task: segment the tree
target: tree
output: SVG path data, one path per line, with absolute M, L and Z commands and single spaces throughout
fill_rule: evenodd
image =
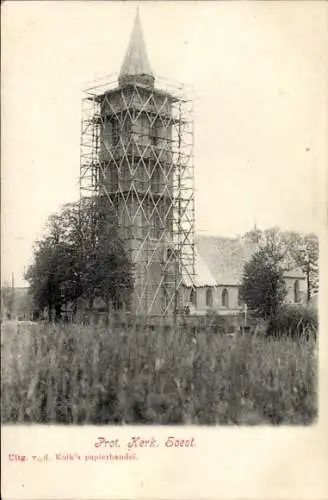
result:
M 25 276 L 26 280 L 30 283 L 30 293 L 33 298 L 33 304 L 36 311 L 40 312 L 47 308 L 51 320 L 52 315 L 52 311 L 55 311 L 55 319 L 60 319 L 63 306 L 71 300 L 74 301 L 83 292 L 75 287 L 75 281 L 76 269 L 79 263 L 78 256 L 74 250 L 74 246 L 64 239 L 62 232 L 58 233 L 55 231 L 56 227 L 53 223 L 59 221 L 59 216 L 50 221 L 49 234 L 41 240 L 36 243 L 34 250 L 34 262 L 28 269 Z
M 265 248 L 268 255 L 271 255 L 272 259 L 279 261 L 280 265 L 286 271 L 295 266 L 295 263 L 289 251 L 288 245 L 288 241 L 286 240 L 285 233 L 281 231 L 277 226 L 263 230 L 255 229 L 244 234 L 243 239 L 247 242 L 249 242 L 257 246 L 257 248 Z
M 128 306 L 130 297 L 133 287 L 132 271 L 133 267 L 124 249 L 123 243 L 119 235 L 117 221 L 106 198 L 101 196 L 97 200 L 96 220 L 87 226 L 91 228 L 87 250 L 84 255 L 86 263 L 86 272 L 83 272 L 84 286 L 91 304 L 96 294 L 104 300 L 108 313 L 109 311 L 110 302 L 116 309 L 121 307 L 123 301 Z M 84 214 L 87 218 L 89 212 L 85 210 Z
M 284 279 L 283 256 L 277 247 L 271 241 L 270 245 L 264 246 L 254 253 L 249 262 L 245 263 L 240 293 L 240 297 L 255 314 L 264 319 L 273 319 L 276 315 L 286 295 L 286 288 Z
M 133 287 L 132 272 L 132 266 L 125 252 L 118 234 L 118 229 L 107 202 L 99 198 L 88 198 L 80 202 L 65 205 L 58 214 L 52 215 L 48 220 L 45 237 L 36 243 L 34 251 L 34 261 L 26 273 L 36 310 L 41 311 L 46 307 L 50 313 L 55 310 L 55 319 L 60 319 L 63 306 L 72 303 L 76 312 L 77 300 L 81 297 L 87 299 L 91 308 L 95 297 L 99 295 L 105 302 L 108 311 L 110 301 L 116 305 L 120 302 L 122 296 L 129 297 Z
M 270 247 L 273 253 L 278 250 L 282 258 L 281 262 L 284 267 L 285 271 L 287 271 L 297 267 L 304 273 L 307 285 L 307 302 L 310 302 L 312 295 L 318 291 L 318 270 L 319 248 L 318 238 L 314 233 L 306 234 L 301 234 L 297 232 L 287 231 L 282 231 L 277 228 L 273 228 L 263 231 L 256 229 L 248 232 L 243 236 L 244 240 L 257 245 L 259 248 L 265 246 L 269 252 Z
M 284 237 L 291 256 L 297 266 L 301 269 L 305 276 L 307 287 L 307 302 L 309 303 L 313 294 L 318 291 L 318 276 L 319 272 L 318 268 L 319 250 L 318 236 L 312 233 L 310 234 L 304 235 L 294 232 L 285 232 Z

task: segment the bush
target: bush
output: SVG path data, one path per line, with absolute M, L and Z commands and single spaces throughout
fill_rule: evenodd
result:
M 318 322 L 317 311 L 310 307 L 306 306 L 285 304 L 287 305 L 281 306 L 276 316 L 272 318 L 268 326 L 267 334 L 270 336 L 279 337 L 283 336 L 292 338 L 294 339 L 302 337 L 309 338 L 316 338 L 316 334 L 318 327 Z

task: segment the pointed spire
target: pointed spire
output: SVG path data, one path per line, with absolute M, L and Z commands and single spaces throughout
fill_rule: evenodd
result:
M 120 85 L 123 85 L 127 83 L 140 83 L 153 86 L 154 84 L 154 77 L 150 66 L 144 41 L 142 29 L 139 14 L 139 7 L 137 10 L 133 27 L 128 46 L 120 72 L 118 80 Z

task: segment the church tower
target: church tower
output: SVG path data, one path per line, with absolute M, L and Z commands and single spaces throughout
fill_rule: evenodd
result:
M 124 243 L 126 251 L 134 264 L 134 289 L 131 309 L 136 315 L 157 316 L 168 316 L 176 314 L 182 308 L 180 292 L 185 276 L 192 276 L 194 267 L 193 230 L 194 209 L 193 202 L 192 127 L 189 108 L 186 112 L 186 101 L 176 93 L 157 87 L 147 54 L 138 10 L 117 83 L 105 89 L 89 89 L 87 99 L 89 114 L 82 125 L 81 187 L 89 179 L 89 187 L 105 200 L 116 215 L 120 236 Z

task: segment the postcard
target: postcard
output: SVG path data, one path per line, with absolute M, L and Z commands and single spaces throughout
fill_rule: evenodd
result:
M 328 495 L 326 418 L 327 288 L 328 213 L 327 208 L 327 84 L 328 8 L 326 2 L 227 2 L 9 1 L 2 3 L 2 127 L 1 420 L 2 496 L 5 500 L 66 499 L 326 499 Z

